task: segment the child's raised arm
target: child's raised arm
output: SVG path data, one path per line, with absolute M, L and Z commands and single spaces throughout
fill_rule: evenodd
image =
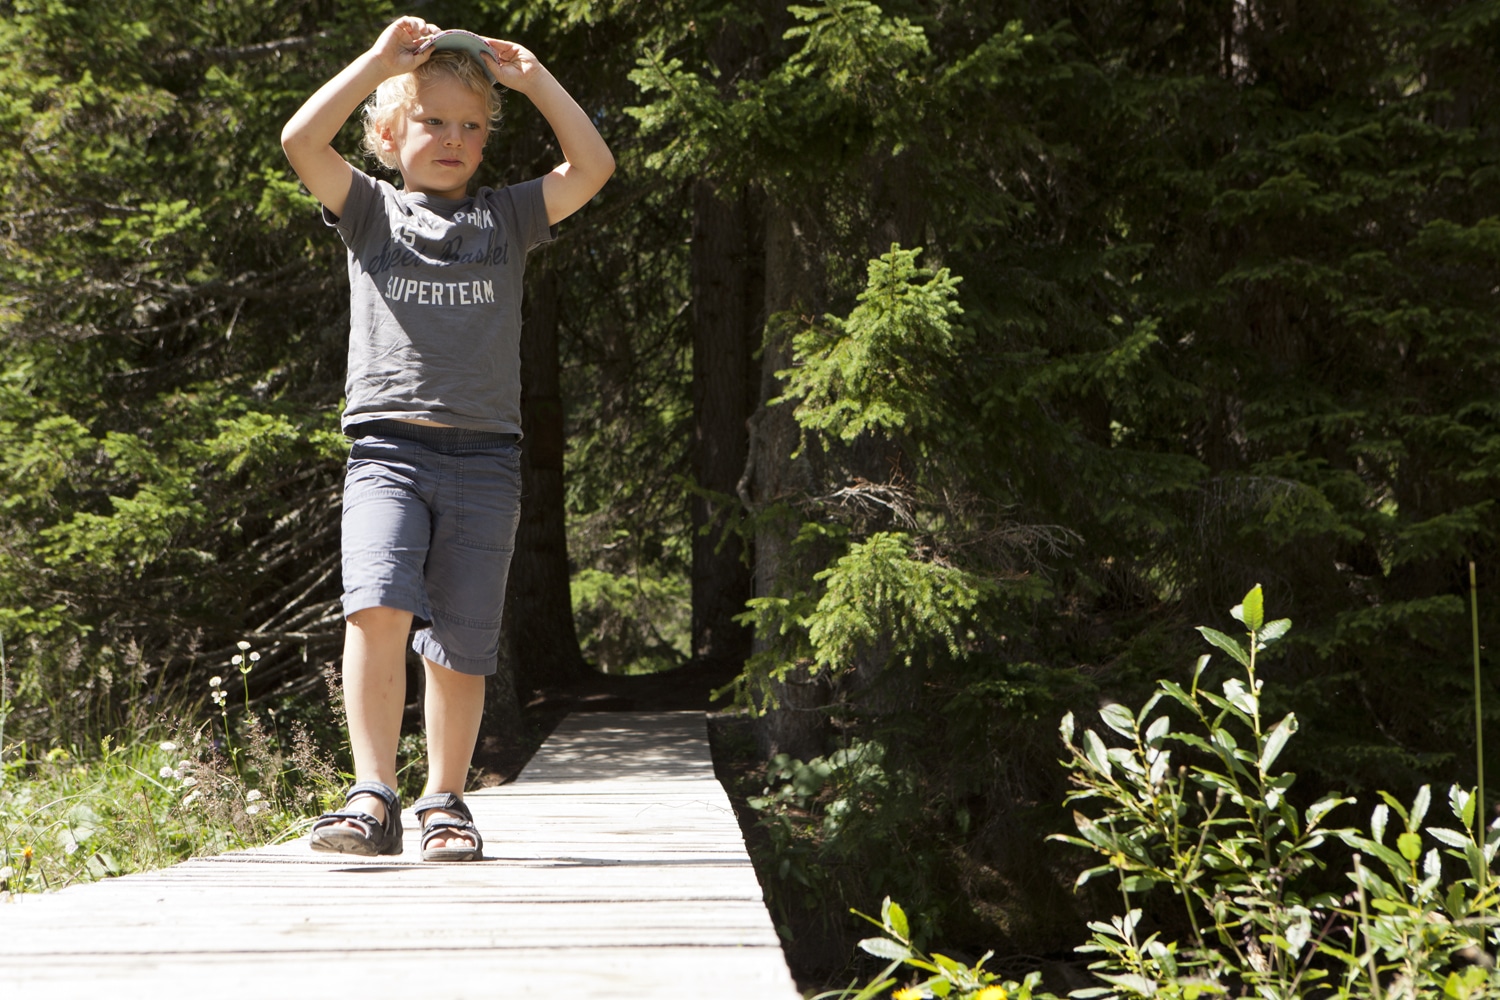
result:
M 342 214 L 353 176 L 351 167 L 331 144 L 341 127 L 384 79 L 416 68 L 430 58 L 430 50 L 419 55 L 415 51 L 422 40 L 440 30 L 419 17 L 403 17 L 388 25 L 374 45 L 314 93 L 284 126 L 280 143 L 292 166 L 311 194 L 335 216 Z
M 549 224 L 556 224 L 580 209 L 603 187 L 616 168 L 613 155 L 588 116 L 552 75 L 529 50 L 513 42 L 486 38 L 498 62 L 495 74 L 500 83 L 527 96 L 547 120 L 558 140 L 565 161 L 543 179 L 543 193 Z

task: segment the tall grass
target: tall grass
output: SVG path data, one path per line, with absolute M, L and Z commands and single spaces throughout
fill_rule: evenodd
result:
M 285 840 L 300 833 L 318 813 L 337 801 L 348 775 L 319 745 L 312 728 L 332 729 L 327 702 L 309 718 L 307 703 L 251 704 L 247 674 L 253 661 L 243 652 L 234 665 L 242 672 L 243 703 L 231 705 L 219 682 L 211 685 L 211 716 L 202 717 L 203 700 L 180 691 L 166 698 L 159 680 L 127 690 L 114 718 L 93 717 L 78 729 L 84 734 L 109 733 L 61 741 L 53 724 L 24 728 L 8 745 L 0 729 L 0 894 L 46 890 L 172 864 L 191 857 Z M 8 675 L 0 674 L 0 727 L 15 705 L 6 698 Z M 141 704 L 152 705 L 153 715 L 143 722 Z

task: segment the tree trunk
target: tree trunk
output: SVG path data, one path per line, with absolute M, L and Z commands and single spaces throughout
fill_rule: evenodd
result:
M 760 369 L 760 404 L 754 417 L 745 496 L 753 510 L 762 510 L 808 491 L 806 458 L 793 463 L 799 432 L 790 405 L 767 406 L 768 401 L 781 395 L 784 386 L 775 373 L 791 365 L 790 345 L 786 328 L 771 321 L 767 324 Z M 771 688 L 778 704 L 758 720 L 757 741 L 765 758 L 784 752 L 804 761 L 824 753 L 828 684 L 799 664 Z M 767 316 L 808 305 L 812 300 L 805 247 L 788 212 L 778 208 L 767 211 L 765 243 L 765 291 Z M 774 595 L 783 591 L 783 575 L 794 575 L 791 546 L 797 527 L 794 518 L 764 518 L 755 535 L 754 595 Z M 755 652 L 761 652 L 766 641 L 756 637 Z
M 694 185 L 694 215 L 691 253 L 694 435 L 692 455 L 694 479 L 701 489 L 733 497 L 745 464 L 748 446 L 747 420 L 755 408 L 760 376 L 752 359 L 763 317 L 764 297 L 758 212 L 749 191 L 727 199 L 702 180 Z M 734 621 L 751 595 L 751 575 L 742 538 L 725 534 L 728 510 L 707 498 L 700 495 L 692 499 L 692 653 L 695 660 L 713 664 L 742 663 L 751 651 L 751 631 Z
M 502 661 L 512 663 L 521 704 L 538 688 L 566 686 L 586 676 L 588 668 L 580 652 L 571 608 L 564 500 L 564 417 L 559 386 L 558 330 L 560 318 L 560 282 L 554 271 L 543 269 L 528 283 L 527 308 L 522 330 L 521 348 L 523 428 L 521 513 L 507 591 Z

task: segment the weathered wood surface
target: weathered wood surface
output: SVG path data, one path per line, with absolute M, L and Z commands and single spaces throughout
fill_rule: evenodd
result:
M 797 996 L 727 797 L 713 775 L 702 713 L 574 715 L 561 724 L 514 784 L 466 795 L 486 842 L 483 862 L 441 865 L 420 862 L 415 818 L 405 814 L 405 852 L 398 858 L 364 859 L 311 853 L 305 841 L 185 862 L 172 868 L 25 898 L 0 907 L 0 999 L 26 1000 L 33 997 L 394 998 L 566 997 L 791 1000 Z

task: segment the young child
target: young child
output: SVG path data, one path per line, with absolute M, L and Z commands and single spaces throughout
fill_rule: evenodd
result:
M 294 169 L 348 246 L 351 313 L 345 432 L 352 441 L 345 483 L 343 526 L 344 693 L 356 778 L 343 810 L 322 816 L 312 830 L 314 850 L 370 855 L 400 854 L 402 831 L 396 792 L 396 754 L 405 695 L 405 646 L 414 620 L 420 625 L 411 642 L 424 661 L 428 775 L 418 811 L 424 860 L 472 860 L 482 857 L 482 839 L 462 798 L 482 715 L 485 676 L 496 671 L 501 611 L 518 516 L 520 414 L 519 343 L 522 278 L 527 251 L 554 237 L 553 227 L 587 203 L 613 173 L 614 158 L 588 117 L 530 51 L 514 43 L 440 30 L 418 17 L 402 17 L 387 27 L 373 46 L 317 91 L 284 126 L 281 143 Z M 492 81 L 528 96 L 552 127 L 565 161 L 544 177 L 498 190 L 467 192 L 501 103 Z M 373 91 L 365 110 L 365 148 L 402 177 L 399 190 L 352 167 L 331 145 L 339 129 Z

